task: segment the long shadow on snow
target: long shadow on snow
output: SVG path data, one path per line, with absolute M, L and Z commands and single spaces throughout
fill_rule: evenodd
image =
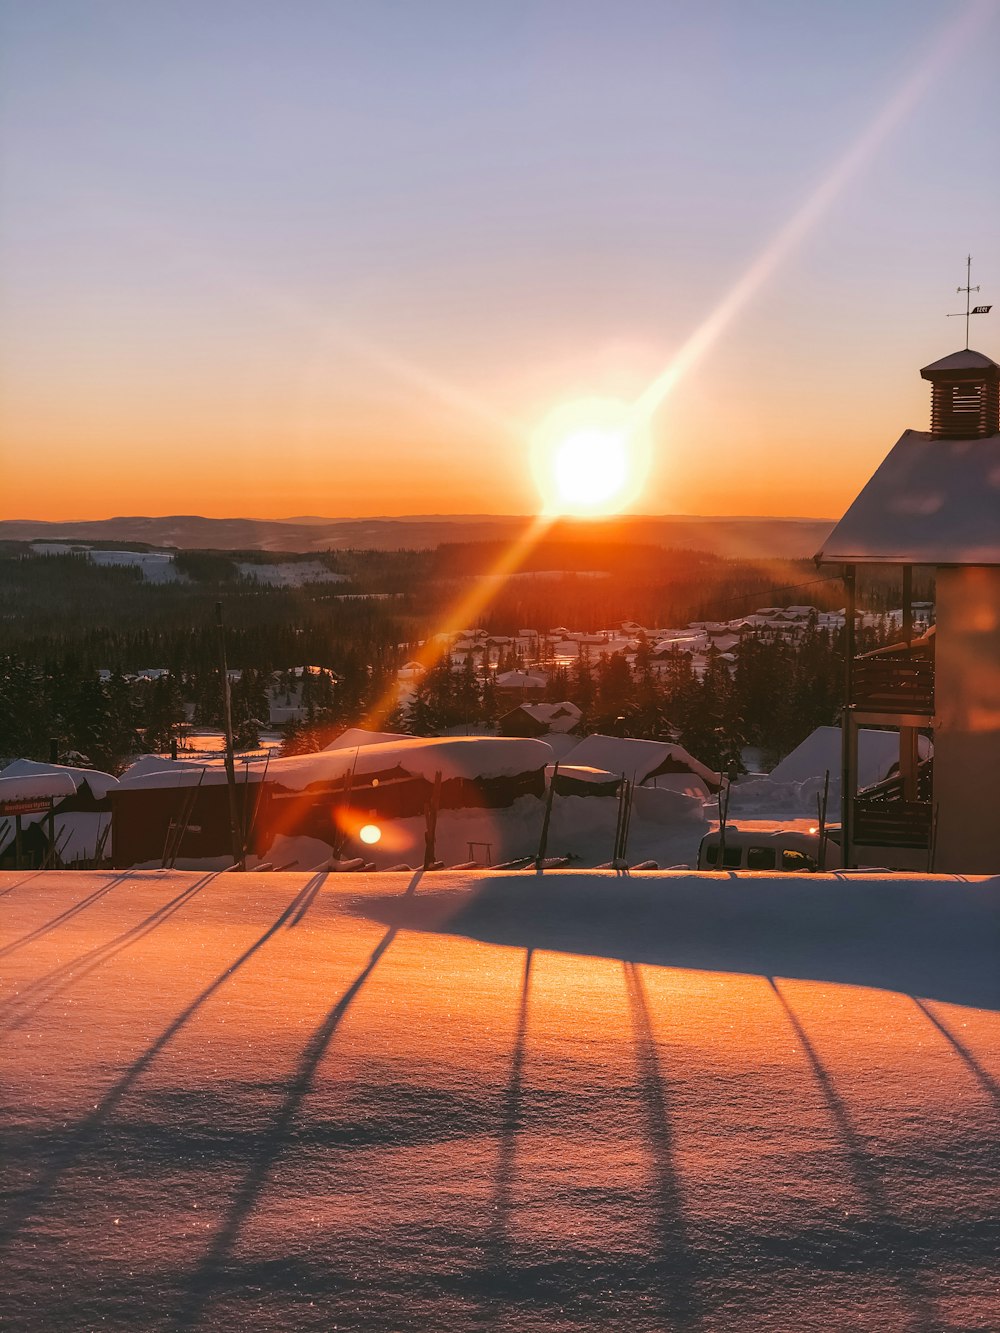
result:
M 632 1333 L 685 1325 L 657 1320 L 652 1307 L 636 1295 L 677 1276 L 664 1267 L 664 1256 L 617 1251 L 611 1243 L 598 1252 L 569 1237 L 557 1248 L 538 1238 L 514 1257 L 505 1276 L 463 1261 L 470 1252 L 470 1231 L 426 1226 L 421 1231 L 425 1255 L 448 1255 L 447 1264 L 414 1259 L 411 1227 L 380 1232 L 373 1252 L 371 1236 L 337 1235 L 329 1238 L 320 1256 L 284 1252 L 264 1257 L 230 1256 L 215 1285 L 220 1312 L 215 1328 L 249 1327 L 259 1315 L 262 1294 L 273 1309 L 288 1300 L 323 1302 L 323 1326 L 397 1332 L 403 1327 L 452 1327 L 433 1323 L 433 1301 L 458 1296 L 481 1307 L 490 1305 L 499 1328 L 516 1328 L 530 1318 L 550 1313 L 558 1326 L 628 1329 Z M 937 1215 L 925 1221 L 913 1219 L 896 1230 L 891 1248 L 877 1222 L 840 1226 L 833 1220 L 784 1232 L 747 1229 L 745 1222 L 719 1228 L 698 1250 L 699 1276 L 704 1282 L 705 1319 L 713 1329 L 737 1326 L 720 1318 L 720 1298 L 726 1291 L 808 1285 L 813 1276 L 842 1272 L 858 1279 L 908 1280 L 917 1272 L 933 1281 L 956 1265 L 984 1268 L 992 1262 L 1000 1236 L 997 1219 L 970 1220 Z M 127 1274 L 118 1264 L 101 1293 L 117 1297 L 119 1316 L 133 1314 L 136 1327 L 148 1320 L 150 1276 Z M 164 1293 L 172 1295 L 189 1280 L 186 1271 L 157 1269 L 155 1281 Z M 428 1315 L 422 1324 L 401 1323 L 395 1299 Z M 862 1297 L 857 1318 L 864 1320 L 865 1305 Z M 460 1327 L 483 1327 L 470 1319 Z
M 662 966 L 812 980 L 871 987 L 982 1008 L 1000 1009 L 1000 969 L 995 965 L 1000 938 L 1000 877 L 979 883 L 908 881 L 888 878 L 875 883 L 815 876 L 790 876 L 780 881 L 679 875 L 622 877 L 576 874 L 553 876 L 507 874 L 482 878 L 470 890 L 434 892 L 418 898 L 367 897 L 352 904 L 356 913 L 398 928 L 452 934 L 512 947 L 566 952 Z
M 25 1224 L 55 1189 L 63 1173 L 100 1140 L 106 1121 L 145 1072 L 207 1001 L 266 944 L 273 935 L 295 917 L 302 904 L 313 901 L 317 886 L 326 876 L 320 872 L 300 890 L 269 927 L 191 1001 L 128 1068 L 104 1095 L 88 1115 L 78 1122 L 57 1149 L 32 1186 L 16 1199 L 9 1214 L 0 1225 L 0 1249 L 18 1236 Z M 0 1148 L 5 1145 L 0 1136 Z
M 174 1322 L 175 1327 L 193 1328 L 198 1326 L 222 1279 L 233 1249 L 245 1224 L 254 1211 L 274 1165 L 286 1147 L 299 1110 L 312 1087 L 316 1072 L 343 1018 L 397 934 L 396 927 L 390 927 L 372 952 L 365 966 L 332 1006 L 309 1038 L 298 1064 L 286 1087 L 284 1098 L 273 1119 L 258 1139 L 257 1150 L 224 1218 L 188 1282 Z M 408 898 L 414 894 L 421 872 L 417 872 L 403 896 Z
M 773 977 L 768 977 L 769 984 L 799 1042 L 825 1103 L 835 1130 L 844 1147 L 851 1176 L 875 1226 L 870 1231 L 872 1245 L 885 1250 L 887 1270 L 892 1271 L 893 1256 L 907 1245 L 908 1230 L 895 1215 L 879 1172 L 849 1114 L 845 1103 L 838 1091 L 833 1077 L 827 1069 L 794 1008 Z M 915 1330 L 927 1333 L 937 1327 L 931 1298 L 925 1289 L 918 1266 L 907 1267 L 899 1266 L 894 1273 Z
M 695 1253 L 690 1243 L 675 1158 L 674 1139 L 667 1091 L 662 1076 L 642 977 L 634 963 L 623 963 L 624 975 L 635 1041 L 637 1064 L 648 1138 L 654 1164 L 655 1232 L 659 1256 L 659 1293 L 667 1326 L 685 1329 L 697 1327 L 701 1322 L 696 1294 L 697 1267 Z
M 66 908 L 48 922 L 32 930 L 8 944 L 0 948 L 0 958 L 5 957 L 51 932 L 112 891 L 116 886 L 129 878 L 131 872 L 126 871 L 115 876 L 77 902 Z
M 0 1016 L 19 1011 L 14 1018 L 0 1018 L 0 1035 L 20 1028 L 44 1006 L 73 985 L 82 980 L 94 970 L 144 938 L 176 912 L 217 876 L 213 872 L 190 884 L 174 897 L 158 907 L 144 919 L 104 944 L 96 946 L 28 983 L 19 991 L 0 1003 Z

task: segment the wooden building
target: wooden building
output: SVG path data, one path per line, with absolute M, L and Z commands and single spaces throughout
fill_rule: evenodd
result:
M 997 793 L 1000 785 L 1000 366 L 987 356 L 967 348 L 923 368 L 921 374 L 932 386 L 931 430 L 905 432 L 860 493 L 816 557 L 818 563 L 843 565 L 847 594 L 848 665 L 846 674 L 842 780 L 844 865 L 875 864 L 901 869 L 962 873 L 1000 872 Z M 902 571 L 904 625 L 901 643 L 880 653 L 854 658 L 853 633 L 857 581 L 868 567 L 898 566 Z M 899 733 L 899 778 L 874 790 L 857 791 L 857 734 L 862 726 L 890 727 Z M 936 580 L 936 623 L 934 633 L 915 639 L 912 627 L 912 572 L 915 567 L 932 567 Z M 917 763 L 916 736 L 922 731 L 934 736 L 933 765 Z

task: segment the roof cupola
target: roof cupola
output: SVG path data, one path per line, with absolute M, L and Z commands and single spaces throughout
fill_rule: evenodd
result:
M 922 368 L 920 375 L 932 383 L 931 436 L 940 439 L 967 439 L 988 437 L 1000 433 L 1000 366 L 982 353 L 966 348 Z

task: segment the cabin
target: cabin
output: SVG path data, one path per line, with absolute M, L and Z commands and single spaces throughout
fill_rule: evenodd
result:
M 842 765 L 844 865 L 876 864 L 904 870 L 989 874 L 1000 870 L 1000 839 L 997 834 L 997 793 L 1000 789 L 1000 365 L 984 354 L 967 347 L 921 369 L 921 376 L 931 384 L 930 430 L 906 430 L 832 532 L 816 559 L 819 565 L 841 565 L 847 593 L 848 666 L 845 683 Z M 853 647 L 858 581 L 867 569 L 899 568 L 903 587 L 902 641 L 886 652 L 855 658 Z M 898 780 L 877 790 L 858 790 L 858 733 L 863 726 L 890 729 L 898 736 Z M 933 635 L 915 635 L 912 589 L 914 568 L 933 569 L 936 587 L 936 622 Z M 920 764 L 916 738 L 933 735 L 933 766 Z
M 698 761 L 679 745 L 655 740 L 613 737 L 595 734 L 585 738 L 565 756 L 566 764 L 576 769 L 588 769 L 618 776 L 622 775 L 636 786 L 660 787 L 704 799 L 718 792 L 723 780 L 721 774 L 710 769 Z
M 309 837 L 337 848 L 347 831 L 371 819 L 381 824 L 423 818 L 430 804 L 440 811 L 504 810 L 523 796 L 545 798 L 545 768 L 554 758 L 548 744 L 535 739 L 398 737 L 389 740 L 353 744 L 237 768 L 236 817 L 248 851 L 264 857 L 277 837 Z M 112 795 L 114 865 L 120 868 L 231 859 L 229 795 L 224 764 L 215 759 L 202 764 L 160 762 L 158 769 L 142 764 L 124 774 Z
M 494 678 L 495 694 L 498 702 L 514 705 L 520 702 L 532 700 L 542 700 L 548 685 L 548 679 L 545 674 L 538 672 L 529 672 L 519 669 L 513 669 L 508 671 L 497 673 Z
M 79 862 L 94 863 L 102 860 L 111 816 L 111 791 L 118 786 L 115 776 L 84 767 L 17 759 L 0 772 L 0 867 L 70 866 Z
M 571 701 L 563 701 L 558 703 L 522 704 L 498 718 L 498 727 L 501 735 L 509 737 L 541 737 L 551 733 L 564 734 L 571 732 L 581 721 L 582 713 L 579 707 Z

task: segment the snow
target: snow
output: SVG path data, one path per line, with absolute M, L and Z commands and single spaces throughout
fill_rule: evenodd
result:
M 585 738 L 569 752 L 567 759 L 574 765 L 592 767 L 622 774 L 638 783 L 644 782 L 662 764 L 669 760 L 683 765 L 704 783 L 706 797 L 710 788 L 718 786 L 720 775 L 699 762 L 680 746 L 653 740 L 612 737 L 596 734 Z M 667 774 L 656 778 L 658 785 L 671 785 L 671 779 L 685 775 Z
M 94 862 L 97 858 L 98 849 L 102 846 L 102 836 L 110 824 L 111 816 L 106 812 L 66 811 L 56 810 L 54 817 L 55 844 L 60 863 L 65 866 L 81 861 Z M 0 819 L 0 849 L 9 849 L 15 837 L 14 819 Z M 48 815 L 44 813 L 22 815 L 22 827 L 26 828 L 33 823 L 47 821 Z M 102 859 L 110 861 L 111 850 L 110 833 L 103 840 Z
M 528 691 L 535 690 L 544 690 L 547 685 L 547 677 L 543 674 L 525 672 L 518 669 L 496 674 L 495 683 L 499 688 L 506 690 L 520 689 Z
M 376 732 L 360 727 L 346 729 L 328 745 L 324 749 L 329 751 L 383 743 L 391 743 L 406 738 L 399 733 Z
M 77 785 L 70 773 L 36 773 L 10 774 L 5 769 L 0 777 L 0 802 L 52 798 L 56 799 L 76 794 Z
M 70 766 L 46 763 L 19 758 L 0 771 L 0 779 L 8 779 L 33 776 L 48 777 L 57 782 L 60 775 L 67 775 L 74 784 L 74 790 L 86 782 L 96 800 L 103 800 L 109 791 L 118 786 L 118 780 L 110 774 L 101 771 Z M 65 790 L 56 794 L 65 795 L 70 793 Z
M 929 433 L 910 430 L 904 433 L 845 514 L 815 558 L 821 562 L 1000 565 L 1000 435 L 968 440 L 933 439 Z
M 200 771 L 203 764 L 182 760 L 175 761 L 156 754 L 148 754 L 140 757 L 123 772 L 119 779 L 119 785 L 135 785 L 137 779 L 142 778 L 154 773 L 173 773 L 186 770 Z
M 171 583 L 181 581 L 181 576 L 175 564 L 173 554 L 166 552 L 142 552 L 99 550 L 90 550 L 89 556 L 92 563 L 101 566 L 135 566 L 139 568 L 145 581 L 157 584 Z
M 822 778 L 828 770 L 832 779 L 841 772 L 841 731 L 839 727 L 825 726 L 818 728 L 772 770 L 770 780 L 774 783 L 800 783 L 815 778 Z M 859 730 L 858 773 L 859 786 L 864 787 L 877 783 L 887 776 L 892 765 L 899 762 L 899 733 L 864 728 Z M 922 760 L 932 753 L 931 741 L 921 735 L 918 739 L 918 754 Z
M 580 721 L 582 714 L 580 708 L 569 700 L 556 703 L 519 704 L 514 711 L 519 711 L 528 717 L 547 726 L 553 734 L 565 734 Z
M 236 565 L 240 574 L 251 581 L 277 587 L 300 587 L 310 583 L 337 583 L 349 581 L 347 575 L 334 572 L 319 560 L 305 560 L 276 563 L 259 563 L 247 561 L 237 561 Z
M 747 1329 L 824 1333 L 844 1329 L 986 1330 L 996 1326 L 996 1116 L 1000 1093 L 1000 983 L 994 963 L 1000 881 L 919 877 L 546 873 L 197 875 L 168 873 L 0 875 L 0 1131 L 5 1322 L 27 1333 L 59 1328 L 364 1330 L 373 1333 L 491 1327 L 503 1333 Z
M 508 777 L 543 769 L 553 759 L 552 750 L 543 740 L 488 737 L 405 737 L 390 741 L 273 759 L 267 765 L 267 780 L 298 791 L 314 783 L 339 782 L 352 773 L 359 778 L 400 767 L 405 773 L 432 781 L 439 771 L 443 779 Z M 121 777 L 122 788 L 145 788 L 219 784 L 227 781 L 223 762 L 208 760 L 198 765 L 178 764 L 138 773 L 132 768 Z M 262 780 L 264 764 L 247 765 L 249 782 Z M 245 779 L 241 768 L 240 781 Z
M 134 566 L 139 568 L 145 581 L 160 584 L 182 581 L 181 576 L 175 565 L 173 553 L 164 551 L 95 550 L 85 545 L 75 543 L 43 542 L 33 542 L 30 547 L 33 553 L 39 555 L 85 555 L 94 564 L 105 567 Z

